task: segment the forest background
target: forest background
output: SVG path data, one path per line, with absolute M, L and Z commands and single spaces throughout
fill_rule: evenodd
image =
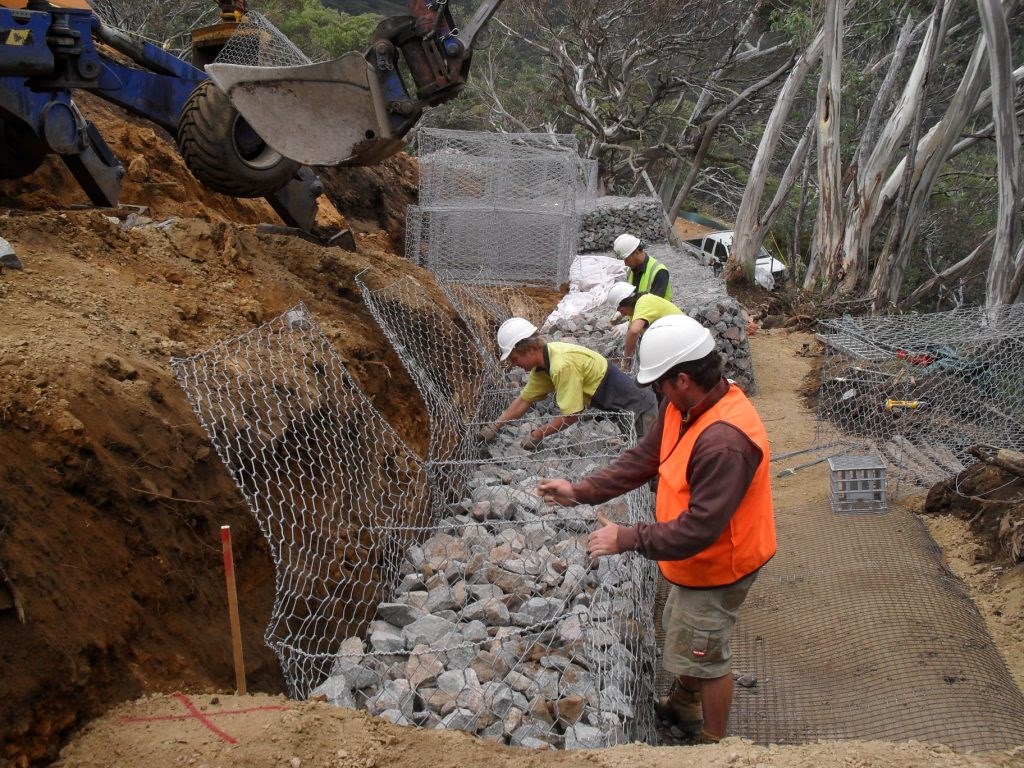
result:
M 929 311 L 978 304 L 995 305 L 1020 301 L 1024 270 L 1020 136 L 1024 102 L 1024 4 L 1013 0 L 792 0 L 768 3 L 763 0 L 517 0 L 503 4 L 492 21 L 485 44 L 475 53 L 470 83 L 463 96 L 427 114 L 421 125 L 472 130 L 573 132 L 579 139 L 582 154 L 599 162 L 600 189 L 607 194 L 654 194 L 662 199 L 670 222 L 686 210 L 703 214 L 737 231 L 728 277 L 733 284 L 749 280 L 757 253 L 763 244 L 789 264 L 803 295 L 827 312 Z M 312 59 L 322 60 L 365 48 L 379 20 L 405 11 L 400 0 L 267 0 L 251 3 Z M 212 21 L 217 6 L 207 0 L 158 5 L 135 0 L 95 0 L 96 9 L 109 24 L 142 34 L 186 56 L 191 27 Z M 451 3 L 456 22 L 467 22 L 476 5 Z

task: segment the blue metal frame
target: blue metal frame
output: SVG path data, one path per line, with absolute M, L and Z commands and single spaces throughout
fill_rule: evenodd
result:
M 31 76 L 0 76 L 0 113 L 4 116 L 17 118 L 42 137 L 42 110 L 53 101 L 69 103 L 71 88 L 81 88 L 147 119 L 174 133 L 185 103 L 197 85 L 207 78 L 205 72 L 149 43 L 139 42 L 133 52 L 136 59 L 151 70 L 133 68 L 108 59 L 98 52 L 93 42 L 93 32 L 100 22 L 90 10 L 66 9 L 54 13 L 0 9 L 0 37 L 7 30 L 26 30 L 17 35 L 23 42 L 17 45 L 0 44 L 0 72 L 28 71 Z M 46 31 L 59 26 L 78 39 L 77 47 L 53 50 L 48 46 Z M 39 64 L 48 58 L 51 71 L 43 73 Z

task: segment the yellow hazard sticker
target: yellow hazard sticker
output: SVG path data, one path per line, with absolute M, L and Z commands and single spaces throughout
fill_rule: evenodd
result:
M 32 31 L 28 29 L 12 29 L 10 30 L 0 30 L 0 44 L 14 46 L 22 46 L 31 45 L 33 41 Z

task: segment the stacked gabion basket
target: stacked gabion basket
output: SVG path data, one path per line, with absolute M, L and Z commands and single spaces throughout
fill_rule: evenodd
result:
M 542 134 L 501 134 L 432 129 L 421 130 L 418 141 L 420 177 L 419 205 L 408 208 L 406 254 L 417 263 L 450 280 L 470 280 L 483 272 L 506 284 L 556 287 L 566 281 L 569 265 L 576 254 L 579 228 L 577 200 L 593 194 L 595 165 L 579 158 L 575 136 Z

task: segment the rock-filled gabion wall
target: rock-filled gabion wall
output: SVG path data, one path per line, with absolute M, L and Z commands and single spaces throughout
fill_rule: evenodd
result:
M 596 524 L 597 507 L 547 508 L 533 490 L 543 476 L 578 476 L 604 465 L 624 442 L 617 423 L 613 419 L 585 421 L 545 441 L 545 450 L 528 455 L 517 445 L 530 423 L 511 424 L 472 468 L 465 494 L 418 545 L 407 548 L 400 566 L 401 580 L 391 601 L 380 605 L 366 633 L 343 641 L 329 677 L 311 693 L 339 705 L 363 707 L 396 723 L 467 730 L 491 741 L 535 748 L 597 747 L 653 738 L 654 564 L 635 556 L 591 560 L 586 553 L 586 537 Z M 599 507 L 606 516 L 624 523 L 650 518 L 650 494 L 645 488 Z
M 627 231 L 648 242 L 664 242 L 666 238 L 665 215 L 661 200 L 655 197 L 625 197 L 605 196 L 587 200 L 579 206 L 581 215 L 578 252 L 611 251 L 613 242 L 618 235 Z

